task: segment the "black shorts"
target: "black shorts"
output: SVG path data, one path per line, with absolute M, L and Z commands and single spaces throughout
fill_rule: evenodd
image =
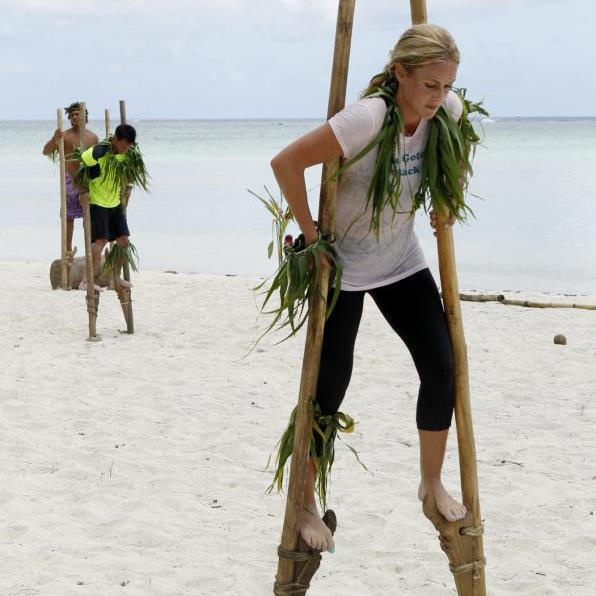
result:
M 111 208 L 102 207 L 98 205 L 90 204 L 91 231 L 91 241 L 92 243 L 99 239 L 104 239 L 110 241 L 116 240 L 119 236 L 130 236 L 126 218 L 121 205 Z

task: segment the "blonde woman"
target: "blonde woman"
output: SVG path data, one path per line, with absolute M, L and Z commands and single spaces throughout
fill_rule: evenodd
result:
M 323 415 L 337 413 L 351 378 L 354 345 L 362 312 L 364 295 L 369 293 L 387 321 L 408 347 L 420 378 L 416 420 L 419 433 L 421 478 L 417 497 L 433 499 L 439 511 L 450 521 L 464 518 L 466 508 L 450 496 L 441 481 L 441 473 L 454 402 L 454 381 L 453 358 L 440 296 L 414 232 L 412 209 L 420 184 L 422 163 L 428 138 L 430 123 L 441 107 L 457 122 L 463 109 L 461 98 L 452 91 L 460 59 L 459 51 L 451 35 L 441 27 L 426 24 L 413 26 L 403 34 L 390 55 L 390 61 L 382 73 L 373 78 L 362 99 L 341 111 L 327 123 L 298 139 L 281 151 L 271 162 L 276 177 L 308 244 L 316 242 L 318 235 L 307 200 L 304 172 L 306 168 L 341 157 L 347 160 L 357 157 L 344 172 L 339 185 L 336 215 L 336 251 L 343 268 L 341 291 L 333 312 L 326 322 L 316 398 Z M 304 508 L 297 527 L 303 538 L 312 549 L 334 551 L 333 535 L 322 521 L 315 499 L 315 469 L 311 462 L 305 485 Z M 380 175 L 390 177 L 388 187 L 394 196 L 373 196 L 371 181 Z M 382 130 L 397 131 L 391 139 L 392 155 L 382 163 L 382 146 L 376 143 Z M 431 214 L 431 226 L 436 227 L 436 218 Z M 401 117 L 399 128 L 394 124 Z

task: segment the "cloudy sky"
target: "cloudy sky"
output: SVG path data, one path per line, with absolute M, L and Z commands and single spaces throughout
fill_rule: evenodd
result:
M 56 107 L 84 98 L 95 117 L 101 117 L 106 106 L 117 112 L 117 99 L 126 98 L 130 118 L 247 118 L 322 117 L 326 109 L 337 5 L 335 0 L 21 0 L 0 0 L 0 119 L 53 119 Z M 427 0 L 429 20 L 449 28 L 463 53 L 458 80 L 472 98 L 483 98 L 494 116 L 596 116 L 596 3 L 592 0 Z M 357 0 L 347 100 L 354 100 L 371 75 L 383 68 L 388 52 L 410 21 L 408 0 Z

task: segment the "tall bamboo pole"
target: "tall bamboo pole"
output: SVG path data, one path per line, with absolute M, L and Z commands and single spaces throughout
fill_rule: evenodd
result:
M 410 0 L 411 12 L 411 18 L 412 24 L 419 24 L 427 22 L 427 17 L 426 4 L 425 0 Z
M 286 507 L 280 547 L 285 550 L 296 551 L 298 538 L 296 526 L 303 504 L 303 497 L 312 424 L 312 416 L 309 404 L 315 396 L 320 360 L 326 307 L 326 297 L 329 284 L 329 271 L 322 267 L 318 282 L 318 292 L 314 293 L 309 306 L 309 313 L 297 410 L 293 453 L 291 461 Z M 344 108 L 355 0 L 339 0 L 333 64 L 327 116 L 329 118 Z M 327 172 L 337 170 L 339 159 L 323 166 L 319 213 L 319 228 L 322 233 L 334 233 L 334 224 L 337 181 L 329 182 Z M 292 582 L 294 577 L 295 565 L 294 561 L 280 557 L 276 577 L 276 583 L 280 588 Z
M 454 358 L 455 372 L 455 414 L 458 444 L 461 486 L 464 506 L 471 512 L 473 528 L 482 529 L 480 510 L 476 456 L 470 397 L 467 353 L 459 295 L 453 235 L 451 227 L 447 225 L 448 213 L 438 213 L 437 232 L 437 247 L 443 300 Z M 484 557 L 482 533 L 478 530 L 478 535 L 473 535 L 471 546 L 472 563 L 477 561 L 481 564 L 467 572 L 454 575 L 458 594 L 465 596 L 485 596 L 486 592 L 483 562 Z M 427 17 L 425 0 L 410 0 L 412 24 L 426 23 Z M 466 532 L 460 532 L 459 536 L 464 536 Z
M 105 109 L 105 139 L 109 138 L 110 134 L 110 114 L 109 109 Z
M 69 265 L 67 257 L 67 223 L 66 202 L 65 157 L 64 140 L 61 134 L 58 142 L 59 160 L 60 182 L 60 207 L 61 229 L 61 286 L 63 290 L 70 290 L 69 276 L 68 275 Z M 63 128 L 63 121 L 62 112 L 60 108 L 57 109 L 57 128 L 62 134 Z
M 132 334 L 134 333 L 134 317 L 132 305 L 132 294 L 130 288 L 127 288 L 125 292 L 119 290 L 119 297 L 121 301 L 127 327 L 127 333 Z M 120 122 L 122 124 L 127 124 L 126 111 L 126 107 L 125 100 L 119 100 Z M 130 268 L 129 264 L 126 260 L 123 265 L 123 276 L 126 281 L 130 283 Z M 121 204 L 124 216 L 126 217 L 127 211 L 127 205 L 125 199 L 125 195 L 126 189 L 121 189 Z
M 86 290 L 86 299 L 88 315 L 89 340 L 97 339 L 96 325 L 97 311 L 99 300 L 99 293 L 95 291 L 94 269 L 92 251 L 89 194 L 87 192 L 79 194 L 82 199 L 85 252 L 86 264 L 85 269 L 87 289 Z M 80 142 L 81 151 L 85 151 L 86 111 L 86 103 L 81 101 L 79 124 Z

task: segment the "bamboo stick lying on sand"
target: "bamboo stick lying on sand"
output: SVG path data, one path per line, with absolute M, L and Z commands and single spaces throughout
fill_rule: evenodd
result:
M 507 305 L 512 305 L 539 308 L 570 308 L 592 310 L 596 310 L 596 305 L 569 303 L 543 303 L 525 300 L 517 300 L 503 299 L 498 302 Z
M 538 308 L 570 308 L 590 310 L 596 310 L 596 305 L 576 303 L 539 302 L 527 300 L 508 299 L 502 294 L 470 294 L 460 293 L 459 296 L 461 301 L 485 302 L 494 301 L 500 302 L 502 304 Z
M 501 294 L 468 294 L 460 293 L 459 296 L 462 301 L 484 302 L 495 301 L 500 301 L 504 299 L 504 296 Z

